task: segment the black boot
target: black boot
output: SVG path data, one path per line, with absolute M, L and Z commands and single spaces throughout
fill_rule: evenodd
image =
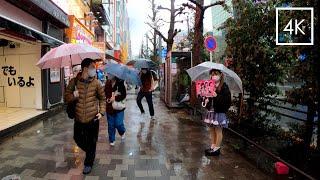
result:
M 210 148 L 210 149 L 205 150 L 205 155 L 208 156 L 219 156 L 220 154 L 220 148 L 216 150 Z

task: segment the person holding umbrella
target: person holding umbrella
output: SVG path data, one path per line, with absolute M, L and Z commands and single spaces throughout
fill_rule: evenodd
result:
M 81 72 L 74 78 L 70 82 L 66 90 L 65 95 L 65 99 L 68 104 L 76 100 L 75 107 L 74 136 L 74 139 L 76 143 L 82 150 L 86 152 L 86 157 L 85 157 L 83 174 L 88 174 L 91 172 L 93 164 L 95 159 L 96 151 L 96 144 L 98 139 L 99 127 L 99 121 L 104 115 L 106 107 L 105 98 L 105 94 L 103 88 L 99 82 L 95 77 L 96 75 L 96 71 L 93 60 L 89 58 L 85 58 L 81 63 Z
M 107 100 L 106 110 L 108 126 L 108 132 L 110 145 L 113 146 L 115 145 L 115 135 L 117 130 L 120 135 L 122 140 L 124 140 L 125 136 L 124 116 L 125 106 L 125 99 L 127 94 L 126 91 L 125 82 L 137 85 L 142 84 L 137 73 L 139 72 L 124 65 L 114 63 L 110 63 L 105 65 L 105 71 L 107 74 L 107 80 L 105 86 L 105 92 Z
M 145 113 L 141 100 L 145 97 L 146 98 L 149 109 L 149 112 L 152 120 L 154 120 L 154 114 L 153 100 L 152 93 L 155 89 L 155 82 L 159 80 L 158 79 L 155 73 L 147 68 L 145 67 L 141 69 L 140 76 L 141 82 L 142 84 L 136 100 L 138 106 L 142 115 L 143 114 Z
M 220 155 L 220 149 L 223 136 L 222 129 L 228 127 L 228 122 L 226 114 L 231 105 L 231 93 L 243 93 L 242 81 L 238 75 L 233 71 L 224 66 L 223 64 L 210 62 L 204 62 L 187 70 L 187 72 L 193 81 L 202 80 L 212 79 L 215 81 L 216 91 L 214 92 L 212 97 L 205 97 L 203 101 L 203 106 L 207 108 L 206 116 L 204 121 L 210 126 L 211 142 L 211 147 L 205 151 L 206 156 L 216 156 Z
M 109 142 L 111 146 L 115 146 L 115 140 L 116 130 L 117 130 L 123 141 L 125 138 L 125 134 L 126 130 L 124 124 L 124 116 L 125 106 L 123 102 L 125 100 L 126 96 L 126 89 L 124 84 L 124 80 L 122 80 L 115 76 L 111 74 L 107 75 L 108 80 L 106 81 L 105 88 L 105 94 L 107 99 L 106 110 L 107 119 L 108 127 Z M 120 106 L 116 107 L 115 103 L 120 103 L 124 105 L 121 108 Z
M 227 84 L 225 83 L 224 82 L 224 77 L 223 72 L 222 74 L 220 70 L 213 69 L 210 71 L 211 79 L 215 80 L 216 92 L 214 92 L 214 94 L 212 98 L 206 98 L 205 101 L 205 107 L 206 107 L 208 111 L 207 113 L 205 122 L 209 124 L 210 128 L 211 142 L 211 147 L 204 152 L 208 156 L 218 156 L 220 153 L 220 148 L 223 137 L 223 134 L 222 129 L 228 127 L 228 121 L 226 116 L 226 112 L 227 112 L 231 105 L 231 94 Z

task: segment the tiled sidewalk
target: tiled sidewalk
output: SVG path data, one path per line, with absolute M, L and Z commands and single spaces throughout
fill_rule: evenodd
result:
M 128 98 L 125 122 L 127 130 L 125 142 L 121 142 L 120 137 L 117 136 L 116 147 L 110 147 L 107 141 L 106 134 L 106 125 L 105 120 L 101 120 L 96 160 L 94 168 L 92 172 L 89 176 L 83 176 L 82 173 L 84 153 L 76 146 L 72 138 L 73 134 L 73 121 L 68 119 L 64 113 L 59 114 L 33 126 L 33 127 L 22 133 L 19 136 L 7 141 L 0 145 L 0 178 L 12 174 L 16 174 L 27 180 L 38 179 L 56 179 L 60 180 L 69 179 L 103 180 L 108 179 L 224 179 L 270 179 L 238 154 L 234 153 L 228 144 L 224 144 L 221 156 L 208 158 L 204 156 L 204 150 L 209 142 L 209 136 L 206 128 L 191 123 L 187 123 L 177 119 L 186 115 L 182 113 L 174 113 L 166 108 L 164 104 L 157 99 L 155 103 L 156 114 L 157 120 L 153 121 L 149 120 L 148 116 L 141 116 L 134 100 L 135 97 L 130 95 Z M 144 104 L 146 111 L 148 107 Z

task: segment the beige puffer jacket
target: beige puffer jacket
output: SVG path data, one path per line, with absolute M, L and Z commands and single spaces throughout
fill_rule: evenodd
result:
M 76 120 L 82 123 L 88 123 L 93 120 L 98 113 L 105 114 L 106 104 L 106 100 L 104 90 L 102 86 L 98 80 L 94 78 L 87 82 L 84 81 L 79 78 L 81 76 L 76 76 L 78 77 L 71 80 L 66 90 L 65 95 L 65 101 L 68 103 L 74 100 L 75 100 L 74 94 L 73 93 L 75 89 L 75 80 L 77 79 L 77 82 L 76 87 L 79 93 L 79 98 L 76 100 L 78 101 L 76 107 L 76 115 L 75 120 Z

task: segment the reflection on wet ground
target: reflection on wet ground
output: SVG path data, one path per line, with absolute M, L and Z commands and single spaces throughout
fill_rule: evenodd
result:
M 93 171 L 89 176 L 83 176 L 82 173 L 84 153 L 75 144 L 73 140 L 73 120 L 69 120 L 65 113 L 58 114 L 26 130 L 15 137 L 6 141 L 0 145 L 0 177 L 15 174 L 19 175 L 23 179 L 104 179 L 223 179 L 271 179 L 235 152 L 234 153 L 229 144 L 224 144 L 221 157 L 205 157 L 203 153 L 210 141 L 206 127 L 200 126 L 196 123 L 189 122 L 184 119 L 185 114 L 180 112 L 170 111 L 165 106 L 159 99 L 155 99 L 156 120 L 152 121 L 147 115 L 142 116 L 137 108 L 134 95 L 130 95 L 128 98 L 125 122 L 127 130 L 125 141 L 121 142 L 118 134 L 115 147 L 110 147 L 106 137 L 106 124 L 105 120 L 101 120 L 96 159 Z M 147 104 L 144 105 L 147 110 Z

